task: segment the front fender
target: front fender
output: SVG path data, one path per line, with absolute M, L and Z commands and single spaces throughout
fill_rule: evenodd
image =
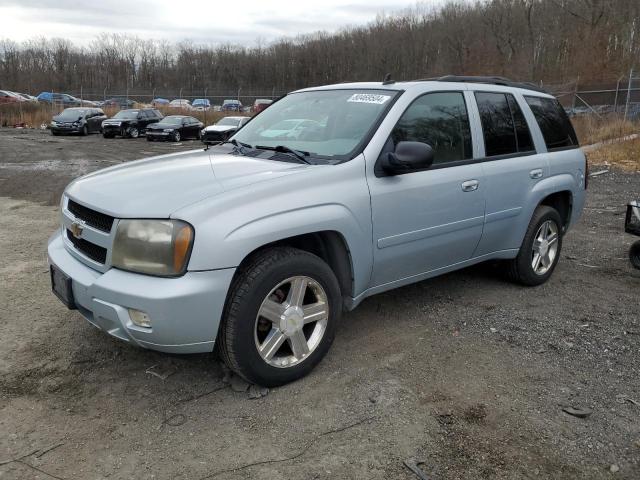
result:
M 336 232 L 343 238 L 351 256 L 353 275 L 354 295 L 368 288 L 373 260 L 371 217 L 368 188 L 363 173 L 364 168 L 361 162 L 352 161 L 343 164 L 280 178 L 227 192 L 176 213 L 175 217 L 190 222 L 195 227 L 195 239 L 188 270 L 207 270 L 237 267 L 250 253 L 265 245 L 295 236 L 324 231 Z

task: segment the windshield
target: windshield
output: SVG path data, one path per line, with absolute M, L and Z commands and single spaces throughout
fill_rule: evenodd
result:
M 240 120 L 236 118 L 226 117 L 217 122 L 216 125 L 223 126 L 238 126 L 240 121 Z
M 118 112 L 117 112 L 115 116 L 112 118 L 121 119 L 133 119 L 137 118 L 138 112 L 138 110 L 122 110 Z
M 177 116 L 167 116 L 169 117 L 164 117 L 159 123 L 158 121 L 158 125 L 181 125 L 183 117 Z
M 351 158 L 351 154 L 365 138 L 398 92 L 390 90 L 362 90 L 347 89 L 343 90 L 324 90 L 301 92 L 288 95 L 259 114 L 233 137 L 237 141 L 254 146 L 258 145 L 271 147 L 282 146 L 320 156 L 334 157 L 338 159 Z
M 74 121 L 81 117 L 84 117 L 87 111 L 83 109 L 67 109 L 55 117 L 59 120 L 66 121 Z

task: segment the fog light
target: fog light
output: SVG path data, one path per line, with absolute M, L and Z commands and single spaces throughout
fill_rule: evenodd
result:
M 152 325 L 150 316 L 145 312 L 134 309 L 128 309 L 129 315 L 132 321 L 135 325 L 140 327 L 151 328 Z

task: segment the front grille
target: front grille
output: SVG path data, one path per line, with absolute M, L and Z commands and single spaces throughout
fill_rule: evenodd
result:
M 67 237 L 78 251 L 82 252 L 86 256 L 91 259 L 99 263 L 104 264 L 106 261 L 107 250 L 103 247 L 97 245 L 80 238 L 80 239 L 75 237 L 70 230 L 67 230 Z
M 80 219 L 89 225 L 97 229 L 108 233 L 110 232 L 114 221 L 114 217 L 98 212 L 77 203 L 70 199 L 69 198 L 67 208 L 75 217 Z

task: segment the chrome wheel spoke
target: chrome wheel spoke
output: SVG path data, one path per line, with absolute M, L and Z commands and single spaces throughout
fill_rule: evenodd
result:
M 548 236 L 547 240 L 550 246 L 554 244 L 558 241 L 558 237 L 557 233 L 552 233 Z
M 539 253 L 537 253 L 534 255 L 533 264 L 533 270 L 537 272 L 538 269 L 540 265 L 542 257 Z
M 312 304 L 303 306 L 304 318 L 304 324 L 310 323 L 321 320 L 327 318 L 328 312 L 327 305 L 323 302 L 319 302 Z
M 302 330 L 299 330 L 289 337 L 289 341 L 294 357 L 299 360 L 309 353 L 309 347 L 306 339 Z
M 272 328 L 272 329 L 267 336 L 264 342 L 260 345 L 259 350 L 262 357 L 267 360 L 271 360 L 282 345 L 286 338 L 284 334 L 277 328 Z
M 290 306 L 302 306 L 308 283 L 307 277 L 295 277 L 291 283 L 291 287 L 287 299 L 287 304 Z
M 285 309 L 283 305 L 267 298 L 263 303 L 258 313 L 261 316 L 272 322 L 276 323 L 280 322 Z

